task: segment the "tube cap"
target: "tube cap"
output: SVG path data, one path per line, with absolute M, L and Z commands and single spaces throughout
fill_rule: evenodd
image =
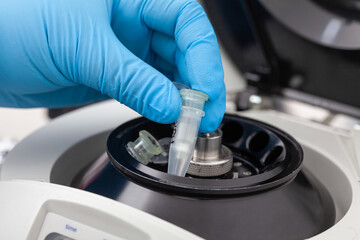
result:
M 182 98 L 182 106 L 191 107 L 201 110 L 203 110 L 205 102 L 209 99 L 208 95 L 202 92 L 190 89 L 181 89 L 179 92 Z
M 163 154 L 161 155 L 166 156 L 167 156 L 167 154 L 163 149 L 156 139 L 148 132 L 145 130 L 143 130 L 139 132 L 139 137 L 133 142 L 128 142 L 126 146 L 128 153 L 138 161 L 146 165 L 147 165 L 150 159 L 155 155 Z

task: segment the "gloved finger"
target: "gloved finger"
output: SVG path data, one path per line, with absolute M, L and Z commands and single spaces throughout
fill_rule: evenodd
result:
M 150 47 L 150 42 L 153 31 L 147 27 L 139 17 L 139 13 L 141 10 L 144 1 L 140 0 L 133 1 L 113 0 L 112 3 L 111 26 L 114 32 L 117 37 L 122 43 L 127 48 L 134 54 L 141 59 L 145 59 L 148 55 L 147 49 L 151 48 Z
M 189 82 L 192 89 L 198 90 L 204 92 L 209 96 L 209 100 L 206 104 L 206 109 L 213 109 L 202 122 L 202 130 L 207 132 L 213 130 L 212 122 L 220 122 L 224 113 L 225 97 L 224 99 L 225 91 L 223 72 L 219 49 L 216 37 L 210 22 L 201 6 L 195 1 L 182 0 L 176 1 L 160 0 L 147 1 L 143 11 L 143 18 L 146 25 L 155 30 L 174 38 L 177 46 L 181 54 L 176 55 L 176 59 L 178 70 L 183 82 Z M 210 113 L 214 119 L 210 121 Z M 163 9 L 160 15 L 158 9 Z
M 156 54 L 155 59 L 153 62 L 153 66 L 159 71 L 163 73 L 165 72 L 167 73 L 171 73 L 175 71 L 176 71 L 176 66 L 173 64 L 169 62 L 160 56 Z
M 222 93 L 219 97 L 218 101 L 209 101 L 206 103 L 204 108 L 205 114 L 201 122 L 199 130 L 201 132 L 211 132 L 215 131 L 220 124 L 222 120 L 222 115 L 219 116 L 219 112 L 221 113 L 225 112 L 226 104 L 226 92 L 224 89 L 219 91 Z M 173 76 L 174 81 L 180 83 L 184 83 L 185 85 L 189 85 L 189 83 L 188 83 L 182 79 L 178 71 L 175 71 L 173 75 L 174 77 Z
M 183 56 L 177 57 L 175 56 L 178 55 L 182 55 L 182 53 L 178 51 L 177 44 L 176 46 L 175 40 L 165 35 L 158 32 L 154 32 L 151 47 L 152 45 L 152 50 L 160 57 L 156 60 L 160 62 L 156 65 L 162 65 L 166 66 L 166 68 L 162 67 L 156 68 L 158 69 L 162 72 L 164 71 L 169 72 L 170 69 L 173 74 L 173 78 L 170 79 L 176 82 L 183 83 L 188 86 L 191 86 L 190 81 L 189 83 L 188 79 L 183 79 L 180 75 L 176 65 L 176 59 L 179 58 L 183 58 Z M 168 66 L 166 65 L 171 65 L 172 67 Z
M 223 74 L 221 66 L 221 60 L 216 37 L 212 27 L 205 13 L 200 4 L 195 1 L 184 0 L 178 1 L 158 0 L 148 1 L 144 7 L 143 14 L 144 21 L 150 28 L 168 35 L 174 37 L 177 46 L 182 53 L 183 59 L 178 60 L 179 64 L 185 67 L 179 66 L 179 70 L 182 77 L 187 79 L 192 84 L 191 88 L 203 91 L 208 94 L 211 100 L 217 99 L 221 93 L 218 89 L 223 89 Z M 160 14 L 155 9 L 166 9 Z M 217 86 L 215 89 L 213 86 Z
M 79 85 L 72 87 L 66 87 L 52 92 L 48 92 L 32 94 L 14 94 L 10 92 L 6 91 L 0 91 L 0 102 L 2 106 L 7 107 L 27 108 L 34 107 L 45 107 L 54 108 L 67 107 L 92 103 L 109 99 L 109 96 L 101 94 L 100 92 L 88 87 Z
M 200 126 L 199 131 L 204 133 L 211 132 L 215 131 L 217 129 L 221 122 L 223 117 L 223 113 L 225 112 L 226 106 L 226 92 L 225 90 L 220 92 L 222 93 L 219 97 L 218 101 L 208 101 L 204 108 L 205 114 L 205 115 L 202 120 Z M 220 117 L 219 113 L 221 113 Z
M 188 81 L 187 80 L 187 79 L 182 78 L 179 72 L 180 71 L 175 71 L 174 74 L 174 78 L 173 78 L 175 82 L 185 84 L 187 86 L 191 86 L 190 82 Z
M 102 27 L 93 31 L 99 31 L 91 36 L 96 36 L 89 45 L 87 37 L 81 40 L 88 44 L 79 44 L 80 48 L 78 60 L 81 70 L 79 79 L 79 83 L 84 84 L 118 100 L 149 119 L 162 123 L 170 123 L 176 121 L 180 114 L 181 100 L 179 93 L 174 85 L 162 74 L 136 56 L 126 48 L 122 44 L 117 38 L 110 27 L 106 28 Z
M 152 36 L 151 45 L 152 50 L 157 54 L 168 61 L 169 62 L 173 64 L 176 64 L 176 57 L 177 49 L 178 49 L 174 39 L 168 36 L 158 32 L 154 32 Z

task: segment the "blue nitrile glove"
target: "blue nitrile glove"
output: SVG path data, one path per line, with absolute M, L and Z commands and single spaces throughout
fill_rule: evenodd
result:
M 225 91 L 221 61 L 216 37 L 207 17 L 201 6 L 195 1 L 181 0 L 30 0 L 0 0 L 0 106 L 13 107 L 58 107 L 82 104 L 105 99 L 109 96 L 125 104 L 150 119 L 162 123 L 168 123 L 176 121 L 180 113 L 181 99 L 177 90 L 169 79 L 187 84 L 193 89 L 203 91 L 211 98 L 205 107 L 206 114 L 199 129 L 204 132 L 212 131 L 217 128 L 223 116 L 225 108 Z

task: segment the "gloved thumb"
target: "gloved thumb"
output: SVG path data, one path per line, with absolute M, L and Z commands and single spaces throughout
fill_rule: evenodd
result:
M 181 99 L 178 91 L 171 81 L 162 74 L 129 51 L 117 38 L 111 29 L 91 34 L 91 38 L 82 40 L 86 43 L 80 45 L 78 52 L 78 67 L 79 75 L 77 82 L 95 89 L 115 99 L 131 108 L 147 118 L 154 121 L 162 123 L 168 123 L 175 122 L 178 118 L 180 114 L 181 104 Z

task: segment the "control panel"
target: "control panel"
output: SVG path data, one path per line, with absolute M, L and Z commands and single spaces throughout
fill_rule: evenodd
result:
M 51 212 L 46 215 L 38 240 L 121 240 L 125 238 L 120 238 L 107 233 L 97 229 L 81 223 Z

